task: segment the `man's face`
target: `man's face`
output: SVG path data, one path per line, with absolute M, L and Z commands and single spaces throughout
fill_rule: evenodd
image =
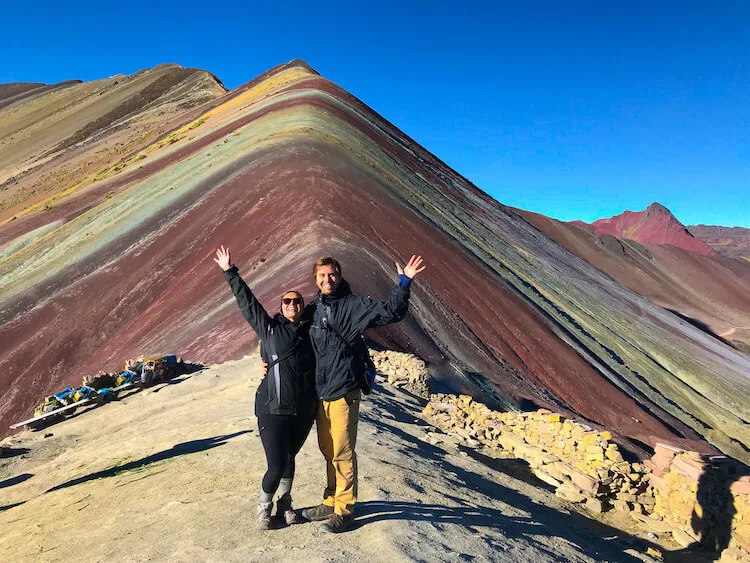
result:
M 316 273 L 316 285 L 323 295 L 332 295 L 336 290 L 340 282 L 340 277 L 333 265 L 325 265 L 318 267 Z

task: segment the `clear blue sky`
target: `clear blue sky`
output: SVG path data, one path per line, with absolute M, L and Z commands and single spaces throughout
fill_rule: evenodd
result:
M 3 29 L 0 35 L 0 82 L 89 80 L 170 62 L 210 70 L 232 88 L 277 64 L 299 57 L 365 102 L 500 202 L 565 220 L 591 220 L 629 210 L 641 210 L 655 200 L 665 205 L 685 224 L 700 223 L 750 227 L 750 2 L 632 2 L 626 1 L 462 2 L 279 2 L 107 1 L 2 2 Z

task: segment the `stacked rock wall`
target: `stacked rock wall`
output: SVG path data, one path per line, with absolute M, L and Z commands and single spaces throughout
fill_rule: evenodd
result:
M 730 540 L 729 549 L 733 555 L 744 557 L 746 560 L 750 560 L 750 476 L 744 475 L 730 485 L 730 491 L 732 498 L 732 504 L 729 511 L 735 511 L 732 515 Z
M 599 431 L 544 409 L 524 413 L 496 412 L 466 396 L 432 395 L 423 413 L 428 420 L 444 431 L 461 437 L 468 447 L 484 446 L 490 455 L 506 457 L 510 455 L 526 460 L 535 476 L 556 488 L 556 495 L 575 503 L 583 503 L 591 512 L 598 513 L 612 509 L 628 513 L 656 535 L 669 533 L 680 545 L 687 546 L 699 542 L 706 548 L 723 553 L 722 561 L 750 561 L 750 476 L 742 474 L 744 467 L 726 456 L 710 456 L 684 451 L 664 445 L 657 445 L 654 456 L 643 463 L 625 461 L 608 431 Z
M 430 390 L 428 382 L 430 377 L 425 362 L 415 355 L 387 350 L 383 351 L 370 350 L 370 354 L 379 374 L 387 378 L 389 384 L 406 389 L 410 392 L 424 398 L 429 398 Z
M 612 508 L 641 511 L 655 503 L 653 497 L 647 494 L 649 469 L 640 463 L 630 463 L 624 460 L 616 444 L 612 442 L 610 433 L 597 431 L 544 409 L 527 413 L 496 412 L 467 396 L 433 395 L 423 413 L 441 429 L 462 436 L 469 446 L 483 445 L 526 460 L 537 477 L 556 488 L 556 495 L 573 502 L 584 502 L 590 510 L 597 513 Z

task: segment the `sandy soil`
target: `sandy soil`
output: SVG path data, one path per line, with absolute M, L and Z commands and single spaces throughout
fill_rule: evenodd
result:
M 448 435 L 435 445 L 425 440 L 429 426 L 419 418 L 420 402 L 388 386 L 364 401 L 359 434 L 360 494 L 354 530 L 334 536 L 320 532 L 316 523 L 307 523 L 261 533 L 253 529 L 258 486 L 266 465 L 252 410 L 253 393 L 260 379 L 257 356 L 229 362 L 78 414 L 65 421 L 38 432 L 26 431 L 2 442 L 13 447 L 16 456 L 0 459 L 0 561 L 347 561 L 357 558 L 369 561 L 647 561 L 645 541 L 578 514 L 543 487 L 518 460 L 490 460 L 479 453 L 462 451 Z M 325 471 L 313 431 L 298 458 L 294 495 L 297 508 L 319 503 Z

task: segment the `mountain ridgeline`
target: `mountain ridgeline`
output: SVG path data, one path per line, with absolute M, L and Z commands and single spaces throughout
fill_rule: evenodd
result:
M 243 276 L 271 311 L 284 291 L 294 287 L 309 299 L 316 291 L 309 271 L 315 257 L 332 254 L 343 264 L 343 274 L 357 293 L 385 298 L 396 280 L 394 263 L 419 252 L 429 267 L 413 286 L 411 311 L 405 322 L 367 334 L 379 346 L 412 352 L 429 362 L 438 381 L 509 409 L 551 407 L 614 430 L 638 445 L 667 441 L 702 451 L 717 449 L 749 462 L 747 422 L 750 418 L 750 357 L 654 299 L 680 257 L 658 255 L 665 246 L 625 241 L 621 257 L 592 230 L 508 208 L 487 195 L 357 99 L 301 62 L 292 60 L 229 92 L 209 73 L 162 66 L 127 77 L 34 90 L 0 109 L 0 156 L 4 196 L 0 229 L 0 383 L 0 418 L 3 428 L 30 412 L 40 397 L 99 369 L 119 369 L 125 357 L 166 352 L 209 363 L 237 359 L 253 350 L 254 341 L 210 255 L 219 244 L 229 246 Z M 736 277 L 732 291 L 747 293 L 750 277 L 732 272 L 738 260 L 721 256 L 709 250 L 678 249 L 695 264 Z M 636 283 L 611 273 L 629 260 L 652 266 Z M 748 317 L 749 303 L 724 296 L 738 321 Z M 684 302 L 675 297 L 674 311 L 684 311 Z

